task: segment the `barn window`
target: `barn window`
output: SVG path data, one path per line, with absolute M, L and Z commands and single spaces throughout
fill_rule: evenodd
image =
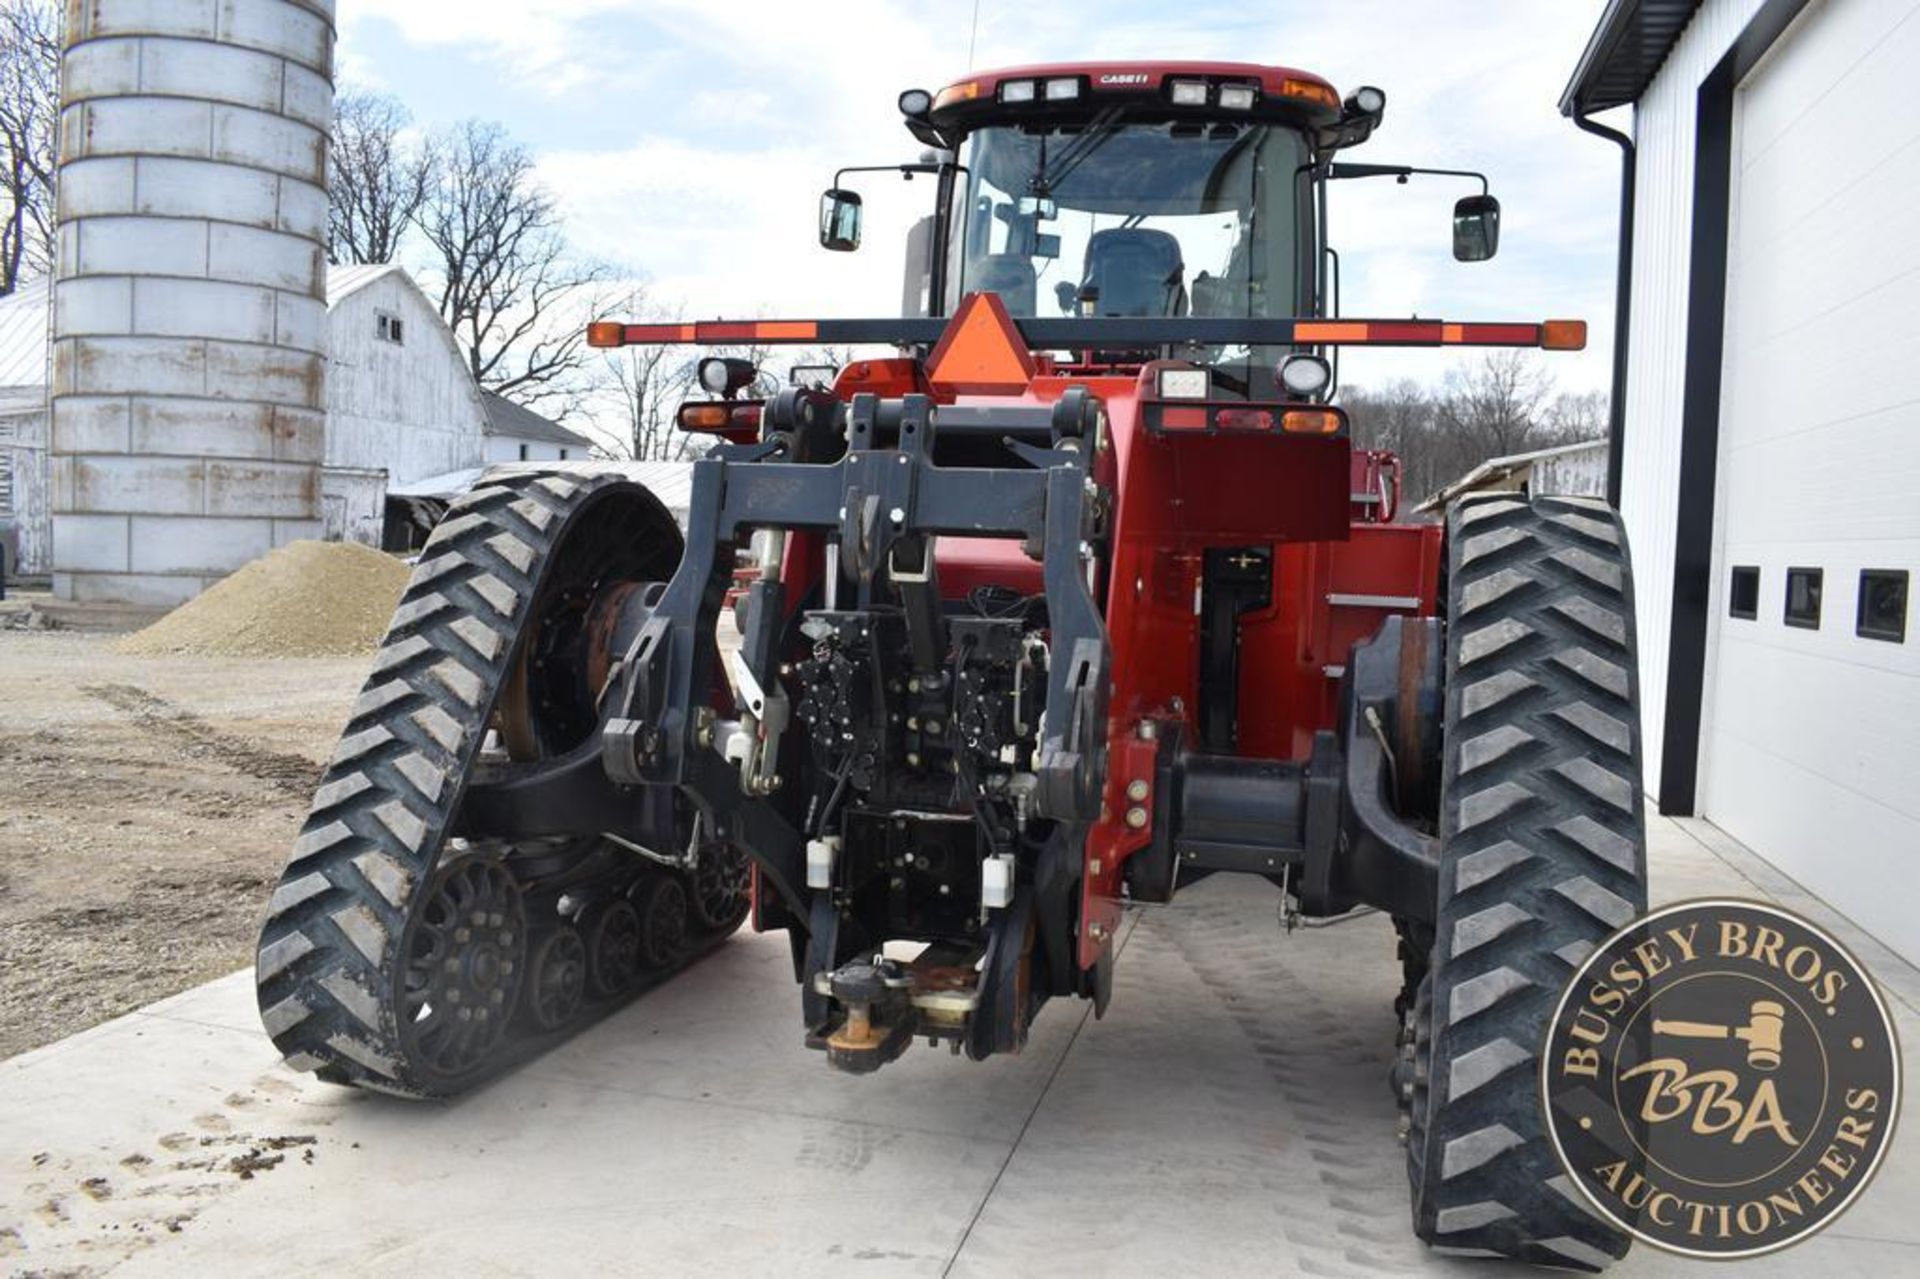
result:
M 525 442 L 518 444 L 518 458 L 522 461 L 528 460 L 529 454 L 529 447 Z
M 1864 569 L 1860 575 L 1856 623 L 1856 634 L 1862 637 L 1899 643 L 1904 642 L 1905 634 L 1909 575 L 1906 570 Z
M 398 344 L 403 343 L 403 322 L 399 317 L 387 312 L 376 312 L 376 333 L 379 339 Z
M 1823 569 L 1802 567 L 1788 569 L 1786 579 L 1786 598 L 1784 620 L 1787 625 L 1818 630 L 1820 619 Z
M 558 449 L 558 460 L 567 460 L 569 455 L 568 449 L 564 447 Z
M 1758 610 L 1760 569 L 1756 566 L 1736 566 L 1732 568 L 1729 596 L 1729 614 L 1733 617 L 1751 620 L 1757 618 Z
M 13 457 L 11 453 L 0 451 L 0 514 L 11 514 L 14 508 Z

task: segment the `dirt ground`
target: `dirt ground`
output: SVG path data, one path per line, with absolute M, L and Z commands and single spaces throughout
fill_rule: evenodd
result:
M 114 653 L 112 635 L 0 630 L 0 1059 L 48 1042 L 248 963 L 265 903 L 370 657 L 364 656 L 297 659 L 138 657 Z

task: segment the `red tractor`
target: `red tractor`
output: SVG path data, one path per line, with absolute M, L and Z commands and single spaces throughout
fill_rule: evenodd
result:
M 1265 876 L 1292 915 L 1326 918 L 1369 907 L 1394 919 L 1405 980 L 1398 1068 L 1416 1231 L 1435 1245 L 1591 1268 L 1627 1244 L 1569 1194 L 1543 1130 L 1534 1058 L 1571 965 L 1644 906 L 1645 862 L 1630 574 L 1619 524 L 1601 501 L 1507 494 L 1462 502 L 1443 526 L 1397 522 L 1397 463 L 1351 446 L 1331 354 L 1344 344 L 1579 347 L 1583 325 L 1339 319 L 1324 196 L 1331 181 L 1443 171 L 1338 160 L 1380 124 L 1386 99 L 1279 66 L 1092 62 L 985 73 L 899 103 L 925 158 L 883 170 L 932 178 L 933 210 L 910 238 L 907 318 L 593 325 L 593 344 L 881 344 L 897 352 L 761 398 L 755 368 L 717 355 L 700 363 L 710 399 L 681 407 L 679 425 L 719 437 L 693 471 L 687 528 L 616 463 L 498 469 L 453 508 L 429 541 L 272 902 L 256 969 L 263 1020 L 290 1062 L 329 1080 L 410 1095 L 448 1095 L 539 1050 L 688 964 L 743 923 L 789 935 L 807 1042 L 839 1070 L 874 1071 L 921 1038 L 976 1059 L 1020 1049 L 1041 1006 L 1060 995 L 1107 1003 L 1122 912 L 1219 871 Z M 1477 261 L 1496 249 L 1499 212 L 1482 179 L 1454 211 L 1455 256 Z M 862 204 L 838 179 L 821 206 L 825 247 L 857 247 Z M 755 568 L 737 603 L 738 646 L 716 636 L 740 551 Z

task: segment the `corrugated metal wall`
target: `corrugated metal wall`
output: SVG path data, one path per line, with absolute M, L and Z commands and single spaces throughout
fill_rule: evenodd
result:
M 1706 0 L 1635 110 L 1633 129 L 1637 151 L 1633 304 L 1621 510 L 1628 530 L 1635 570 L 1646 773 L 1649 788 L 1658 780 L 1661 764 L 1672 596 L 1686 346 L 1696 104 L 1698 88 L 1761 5 L 1762 0 Z

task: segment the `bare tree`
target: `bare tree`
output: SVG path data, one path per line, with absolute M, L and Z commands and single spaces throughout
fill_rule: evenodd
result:
M 693 385 L 695 357 L 685 346 L 637 345 L 603 353 L 603 378 L 617 389 L 624 412 L 621 421 L 622 431 L 615 446 L 617 455 L 641 461 L 676 460 L 685 455 L 688 437 L 675 426 L 675 410 Z M 648 307 L 645 289 L 636 292 L 636 304 L 650 320 L 670 321 L 681 317 L 679 307 L 663 312 L 659 307 Z
M 1606 438 L 1609 421 L 1609 399 L 1605 392 L 1595 390 L 1581 393 L 1567 393 L 1556 397 L 1548 413 L 1548 424 L 1560 443 L 1574 443 Z
M 468 359 L 472 375 L 484 388 L 557 417 L 578 408 L 585 396 L 593 352 L 585 344 L 586 323 L 627 312 L 631 293 L 609 264 L 579 259 L 568 250 L 553 199 L 536 180 L 533 157 L 495 124 L 469 120 L 437 138 L 438 172 L 416 219 L 433 259 L 429 274 L 439 292 L 438 305 Z
M 431 142 L 408 138 L 411 114 L 399 100 L 388 95 L 348 91 L 335 100 L 329 175 L 329 259 L 336 263 L 387 263 L 393 261 L 403 238 L 438 181 L 437 151 Z
M 5 219 L 0 225 L 0 297 L 10 293 L 24 280 L 51 271 L 54 251 L 54 174 L 57 162 L 56 138 L 61 27 L 58 7 L 50 0 L 8 0 L 0 13 L 0 191 L 7 199 Z
M 1545 414 L 1553 389 L 1551 377 L 1529 352 L 1516 348 L 1490 351 L 1466 370 L 1449 373 L 1438 406 L 1439 424 L 1465 452 L 1478 455 L 1474 464 L 1489 458 L 1512 455 L 1543 445 Z
M 1405 492 L 1414 497 L 1426 496 L 1457 480 L 1490 459 L 1605 437 L 1607 398 L 1600 392 L 1556 394 L 1552 378 L 1527 351 L 1504 350 L 1487 353 L 1478 363 L 1449 375 L 1436 392 L 1404 379 L 1373 389 L 1356 387 L 1343 392 L 1342 403 L 1350 417 L 1356 446 L 1394 451 L 1401 459 Z

